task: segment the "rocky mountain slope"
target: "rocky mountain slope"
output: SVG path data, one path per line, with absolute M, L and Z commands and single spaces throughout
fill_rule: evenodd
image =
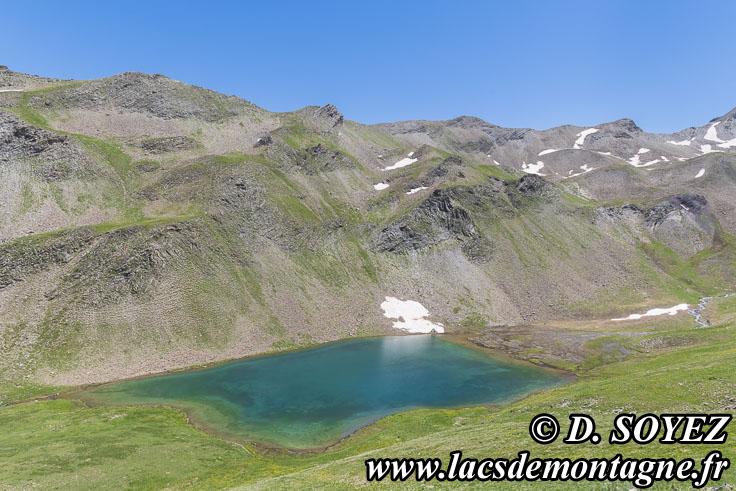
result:
M 345 119 L 335 106 L 311 107 L 288 113 L 272 113 L 243 100 L 155 75 L 128 73 L 91 81 L 65 81 L 18 74 L 0 66 L 0 344 L 2 348 L 0 398 L 5 387 L 34 383 L 65 385 L 102 381 L 351 336 L 399 333 L 378 307 L 387 295 L 421 302 L 448 331 L 569 318 L 609 317 L 624 311 L 736 289 L 736 109 L 704 125 L 665 135 L 646 133 L 628 119 L 586 128 L 567 126 L 541 131 L 503 128 L 468 116 L 440 122 L 417 121 L 365 126 Z

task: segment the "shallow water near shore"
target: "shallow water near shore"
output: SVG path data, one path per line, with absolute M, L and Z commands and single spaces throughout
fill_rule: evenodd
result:
M 418 335 L 347 340 L 295 351 L 240 360 L 201 370 L 123 381 L 91 389 L 75 395 L 89 403 L 100 405 L 168 405 L 184 409 L 195 423 L 221 435 L 296 449 L 319 448 L 335 442 L 361 427 L 390 414 L 417 408 L 442 408 L 503 403 L 540 389 L 561 384 L 571 380 L 563 374 L 531 365 L 501 359 L 482 349 L 446 340 L 440 336 Z

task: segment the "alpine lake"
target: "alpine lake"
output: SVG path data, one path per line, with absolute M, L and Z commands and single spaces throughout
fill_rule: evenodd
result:
M 501 358 L 484 349 L 430 335 L 350 339 L 297 350 L 242 359 L 203 369 L 121 381 L 88 389 L 73 395 L 91 405 L 119 406 L 124 405 L 164 405 L 182 409 L 197 426 L 224 437 L 299 450 L 322 448 L 385 416 L 417 408 L 446 408 L 502 404 L 538 390 L 570 382 L 570 375 Z

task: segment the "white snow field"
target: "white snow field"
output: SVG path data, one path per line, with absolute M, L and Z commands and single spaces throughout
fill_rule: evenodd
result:
M 526 173 L 539 175 L 540 176 L 546 176 L 540 172 L 544 166 L 544 162 L 539 161 L 535 164 L 528 164 L 525 162 L 522 163 L 522 171 Z
M 677 142 L 678 141 L 667 141 L 667 143 L 684 146 L 690 146 L 691 142 L 692 141 L 688 139 Z
M 410 191 L 406 192 L 407 195 L 411 195 L 418 192 L 422 190 L 428 189 L 427 187 L 421 186 L 420 187 L 411 189 Z
M 559 151 L 559 149 L 547 149 L 540 152 L 539 152 L 538 156 L 541 156 Z
M 402 329 L 412 333 L 444 333 L 444 328 L 441 324 L 437 324 L 424 319 L 429 315 L 429 311 L 420 303 L 412 300 L 408 300 L 404 301 L 394 297 L 386 296 L 385 301 L 380 304 L 386 318 L 397 319 L 393 324 L 394 328 Z
M 590 128 L 585 130 L 584 130 L 577 134 L 578 137 L 574 144 L 573 149 L 580 149 L 584 143 L 586 137 L 591 134 L 595 133 L 600 130 L 596 128 Z
M 405 167 L 414 163 L 418 161 L 418 159 L 412 158 L 408 158 L 408 157 L 402 159 L 394 164 L 383 169 L 385 171 L 387 171 Z
M 721 122 L 716 122 L 709 127 L 705 134 L 704 139 L 710 141 L 718 143 L 724 143 L 723 139 L 722 141 L 717 135 L 717 133 L 716 126 Z
M 595 168 L 590 167 L 586 164 L 583 165 L 579 168 L 583 171 L 581 172 L 573 173 L 573 169 L 570 169 L 567 176 L 563 176 L 563 179 L 566 179 L 578 176 L 584 174 L 593 170 L 595 170 Z
M 643 314 L 632 314 L 625 318 L 621 318 L 611 319 L 612 321 L 616 321 L 637 320 L 643 317 L 656 316 L 667 314 L 668 315 L 676 315 L 680 311 L 687 310 L 689 305 L 684 303 L 668 308 L 660 308 L 652 309 Z

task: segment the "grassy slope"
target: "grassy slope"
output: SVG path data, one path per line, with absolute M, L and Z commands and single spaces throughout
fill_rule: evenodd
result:
M 547 391 L 498 409 L 418 410 L 387 417 L 355 434 L 326 453 L 307 455 L 253 449 L 218 439 L 193 429 L 180 412 L 167 408 L 83 408 L 72 401 L 62 400 L 27 403 L 0 409 L 0 453 L 5 464 L 0 470 L 0 481 L 11 488 L 20 486 L 117 488 L 124 484 L 135 487 L 184 487 L 223 488 L 243 485 L 271 489 L 305 488 L 338 489 L 360 485 L 364 472 L 363 460 L 370 457 L 446 457 L 451 450 L 461 450 L 469 457 L 512 457 L 520 450 L 529 449 L 533 456 L 610 457 L 621 451 L 625 457 L 649 457 L 702 458 L 713 446 L 630 446 L 611 448 L 606 444 L 569 447 L 556 443 L 545 447 L 532 442 L 527 433 L 530 416 L 546 411 L 557 416 L 565 431 L 567 415 L 578 411 L 595 416 L 602 436 L 607 436 L 613 418 L 617 412 L 732 412 L 736 374 L 736 332 L 728 322 L 703 331 L 665 321 L 651 338 L 665 340 L 664 346 L 681 346 L 634 354 L 635 358 L 621 363 L 600 366 L 581 372 L 579 382 Z M 711 307 L 712 312 L 732 319 L 733 301 Z M 732 439 L 718 448 L 727 457 L 736 458 L 736 445 Z M 736 482 L 736 472 L 728 470 L 724 481 Z

